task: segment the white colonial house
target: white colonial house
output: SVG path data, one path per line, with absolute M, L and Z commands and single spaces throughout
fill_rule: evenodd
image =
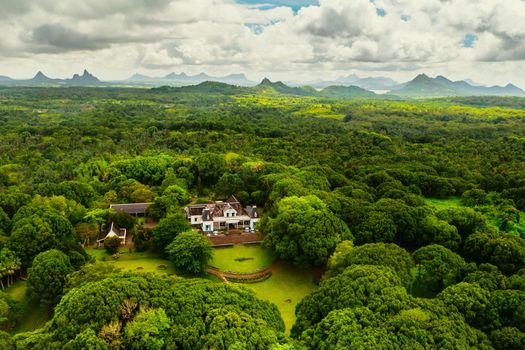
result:
M 248 229 L 253 232 L 260 218 L 255 205 L 243 208 L 239 201 L 232 195 L 226 202 L 218 201 L 214 203 L 204 204 L 198 204 L 187 206 L 185 209 L 190 224 L 195 227 L 199 227 L 204 232 L 211 232 L 217 230 L 242 229 Z

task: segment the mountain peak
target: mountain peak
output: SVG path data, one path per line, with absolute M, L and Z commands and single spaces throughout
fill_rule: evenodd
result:
M 427 75 L 424 73 L 420 73 L 422 74 L 418 74 L 413 80 L 414 81 L 427 81 L 432 79 Z
M 30 80 L 37 83 L 48 83 L 54 81 L 41 72 L 43 71 L 38 71 L 35 76 Z
M 271 85 L 273 84 L 269 79 L 265 77 L 261 82 L 260 85 Z
M 74 74 L 72 78 L 69 80 L 73 83 L 90 84 L 96 84 L 100 83 L 100 80 L 90 73 L 85 69 L 82 75 L 76 74 Z

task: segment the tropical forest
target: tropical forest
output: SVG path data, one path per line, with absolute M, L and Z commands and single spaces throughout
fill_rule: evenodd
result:
M 335 96 L 266 81 L 252 88 L 210 82 L 184 87 L 3 87 L 0 91 L 0 349 L 287 349 L 523 349 L 525 345 L 525 99 L 517 97 L 449 97 L 415 98 L 360 96 Z M 251 228 L 229 227 L 208 231 L 188 220 L 191 208 L 235 207 L 236 203 L 251 207 L 258 219 Z M 148 208 L 137 214 L 119 208 L 145 202 Z M 255 235 L 255 242 L 241 243 L 227 239 Z

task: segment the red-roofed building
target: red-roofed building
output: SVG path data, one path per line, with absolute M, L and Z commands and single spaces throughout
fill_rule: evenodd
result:
M 204 232 L 211 232 L 217 230 L 227 230 L 231 228 L 240 229 L 248 229 L 254 232 L 256 224 L 259 220 L 259 214 L 255 205 L 249 206 L 243 208 L 240 202 L 232 195 L 226 202 L 218 201 L 214 203 L 204 204 L 198 204 L 187 206 L 185 209 L 190 224 L 195 227 L 199 227 Z

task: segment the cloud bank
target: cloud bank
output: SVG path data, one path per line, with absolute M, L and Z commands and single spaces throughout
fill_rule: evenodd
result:
M 51 75 L 66 76 L 85 67 L 106 79 L 122 79 L 134 72 L 160 74 L 172 71 L 196 73 L 202 71 L 220 74 L 243 72 L 256 79 L 266 75 L 276 78 L 293 79 L 325 79 L 352 73 L 367 75 L 387 75 L 400 79 L 411 77 L 416 73 L 445 74 L 458 79 L 469 77 L 485 83 L 501 83 L 511 80 L 525 86 L 525 78 L 521 73 L 525 67 L 525 1 L 519 0 L 306 0 L 302 1 L 206 0 L 87 0 L 67 1 L 45 0 L 3 0 L 0 10 L 0 73 L 26 78 L 41 68 Z

